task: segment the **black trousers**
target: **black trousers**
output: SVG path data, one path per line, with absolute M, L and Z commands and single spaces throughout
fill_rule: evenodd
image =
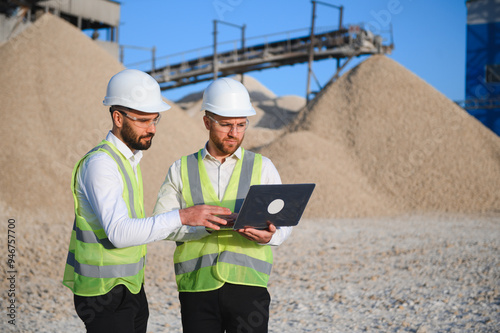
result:
M 179 297 L 181 305 L 182 323 L 184 333 L 221 333 L 225 332 L 230 333 L 268 333 L 268 328 L 270 296 L 266 288 L 230 284 L 226 283 L 220 288 L 214 291 L 202 292 L 180 292 Z
M 146 296 L 143 285 L 138 294 L 132 294 L 126 286 L 122 285 L 117 285 L 109 293 L 99 296 L 87 297 L 74 295 L 74 301 L 76 312 L 85 324 L 88 333 L 98 333 L 102 332 L 111 333 L 145 333 L 147 328 L 147 322 L 149 315 L 148 305 Z

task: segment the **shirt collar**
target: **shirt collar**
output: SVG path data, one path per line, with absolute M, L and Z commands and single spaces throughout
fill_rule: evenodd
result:
M 207 149 L 208 141 L 207 142 L 202 150 L 201 155 L 202 159 L 205 159 L 207 156 L 212 159 L 216 160 L 216 158 L 211 155 L 208 151 Z M 227 159 L 238 158 L 236 159 L 241 159 L 242 155 L 242 150 L 241 145 L 234 153 L 227 158 Z
M 112 143 L 123 155 L 126 159 L 131 161 L 132 162 L 139 163 L 143 155 L 143 154 L 142 150 L 135 150 L 133 153 L 130 149 L 124 142 L 119 139 L 110 131 L 109 130 L 108 136 L 107 134 L 106 140 Z

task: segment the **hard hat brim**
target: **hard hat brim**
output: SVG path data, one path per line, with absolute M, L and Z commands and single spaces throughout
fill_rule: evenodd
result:
M 163 101 L 157 104 L 153 105 L 140 105 L 140 103 L 134 103 L 133 101 L 127 100 L 123 98 L 111 97 L 106 97 L 103 101 L 103 105 L 107 106 L 111 106 L 115 105 L 119 106 L 123 106 L 139 111 L 147 113 L 157 113 L 167 111 L 172 107 L 170 105 Z
M 256 110 L 252 107 L 242 110 L 238 110 L 230 109 L 226 110 L 222 109 L 219 107 L 212 105 L 208 103 L 204 103 L 201 108 L 200 111 L 208 111 L 223 117 L 244 117 L 256 115 Z

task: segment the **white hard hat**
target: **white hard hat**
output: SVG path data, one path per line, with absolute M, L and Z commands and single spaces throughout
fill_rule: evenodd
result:
M 255 115 L 256 113 L 250 102 L 250 98 L 247 89 L 238 81 L 228 78 L 221 78 L 212 82 L 205 90 L 203 96 L 203 102 L 201 107 L 201 111 L 206 110 L 218 115 L 225 117 L 243 117 Z
M 159 84 L 155 79 L 148 74 L 139 70 L 131 69 L 126 69 L 114 75 L 110 80 L 107 87 L 107 93 L 104 99 L 103 104 L 107 106 L 117 105 L 148 113 L 153 113 L 162 112 L 171 109 L 169 105 L 163 101 Z

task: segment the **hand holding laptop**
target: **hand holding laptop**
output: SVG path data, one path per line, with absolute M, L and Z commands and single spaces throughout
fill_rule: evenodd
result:
M 271 223 L 268 220 L 268 227 L 269 228 L 265 229 L 245 228 L 236 230 L 238 233 L 247 239 L 261 244 L 267 244 L 271 239 L 273 235 L 276 231 L 276 226 L 275 226 Z

